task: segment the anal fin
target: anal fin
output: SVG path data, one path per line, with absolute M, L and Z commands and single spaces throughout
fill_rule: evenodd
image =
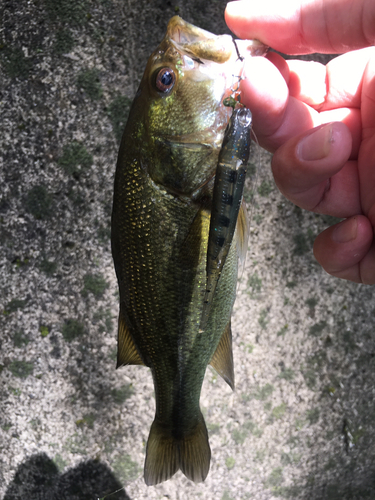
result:
M 232 341 L 231 325 L 229 321 L 222 335 L 219 343 L 214 353 L 210 362 L 211 365 L 217 372 L 228 384 L 234 391 L 234 369 L 233 364 Z
M 132 338 L 123 313 L 120 308 L 118 324 L 118 337 L 117 368 L 121 366 L 130 364 L 135 365 L 145 365 L 141 358 L 139 354 Z

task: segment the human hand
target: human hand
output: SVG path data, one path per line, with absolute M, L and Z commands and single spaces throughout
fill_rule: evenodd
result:
M 245 69 L 246 79 L 241 82 L 241 101 L 252 110 L 254 130 L 261 145 L 274 153 L 272 168 L 276 183 L 283 194 L 297 205 L 305 209 L 346 219 L 322 232 L 314 242 L 314 255 L 327 272 L 338 277 L 361 283 L 375 284 L 375 48 L 369 46 L 375 44 L 375 2 L 371 0 L 322 0 L 293 0 L 285 3 L 275 0 L 229 2 L 226 11 L 226 21 L 230 29 L 241 38 L 256 38 L 275 49 L 288 54 L 348 52 L 334 59 L 324 66 L 319 63 L 284 59 L 273 51 L 265 58 L 251 58 Z

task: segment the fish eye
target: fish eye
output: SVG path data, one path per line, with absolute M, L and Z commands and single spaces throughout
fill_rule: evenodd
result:
M 173 87 L 175 83 L 176 79 L 175 72 L 171 69 L 166 67 L 161 69 L 157 72 L 155 83 L 157 90 L 163 93 L 168 93 Z

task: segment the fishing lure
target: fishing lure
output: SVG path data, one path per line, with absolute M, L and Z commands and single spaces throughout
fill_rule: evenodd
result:
M 249 109 L 243 107 L 234 109 L 225 132 L 217 167 L 214 186 L 208 244 L 206 269 L 207 277 L 207 282 L 200 327 L 203 331 L 208 319 L 213 297 L 234 236 L 241 204 L 250 151 L 251 137 L 252 115 Z

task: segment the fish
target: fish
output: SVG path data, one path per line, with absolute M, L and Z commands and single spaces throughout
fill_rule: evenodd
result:
M 115 175 L 111 233 L 112 251 L 120 295 L 117 367 L 125 365 L 145 365 L 151 369 L 155 392 L 156 409 L 147 444 L 143 478 L 147 485 L 154 485 L 169 479 L 179 470 L 194 483 L 204 481 L 209 471 L 211 455 L 206 425 L 199 404 L 201 389 L 207 366 L 211 364 L 233 390 L 234 386 L 231 323 L 231 314 L 235 298 L 239 255 L 247 245 L 245 209 L 241 203 L 243 184 L 250 144 L 251 112 L 238 105 L 234 110 L 223 103 L 236 93 L 245 58 L 266 53 L 266 47 L 258 41 L 235 40 L 229 35 L 214 35 L 175 16 L 169 21 L 164 39 L 150 57 L 130 110 L 120 147 Z

